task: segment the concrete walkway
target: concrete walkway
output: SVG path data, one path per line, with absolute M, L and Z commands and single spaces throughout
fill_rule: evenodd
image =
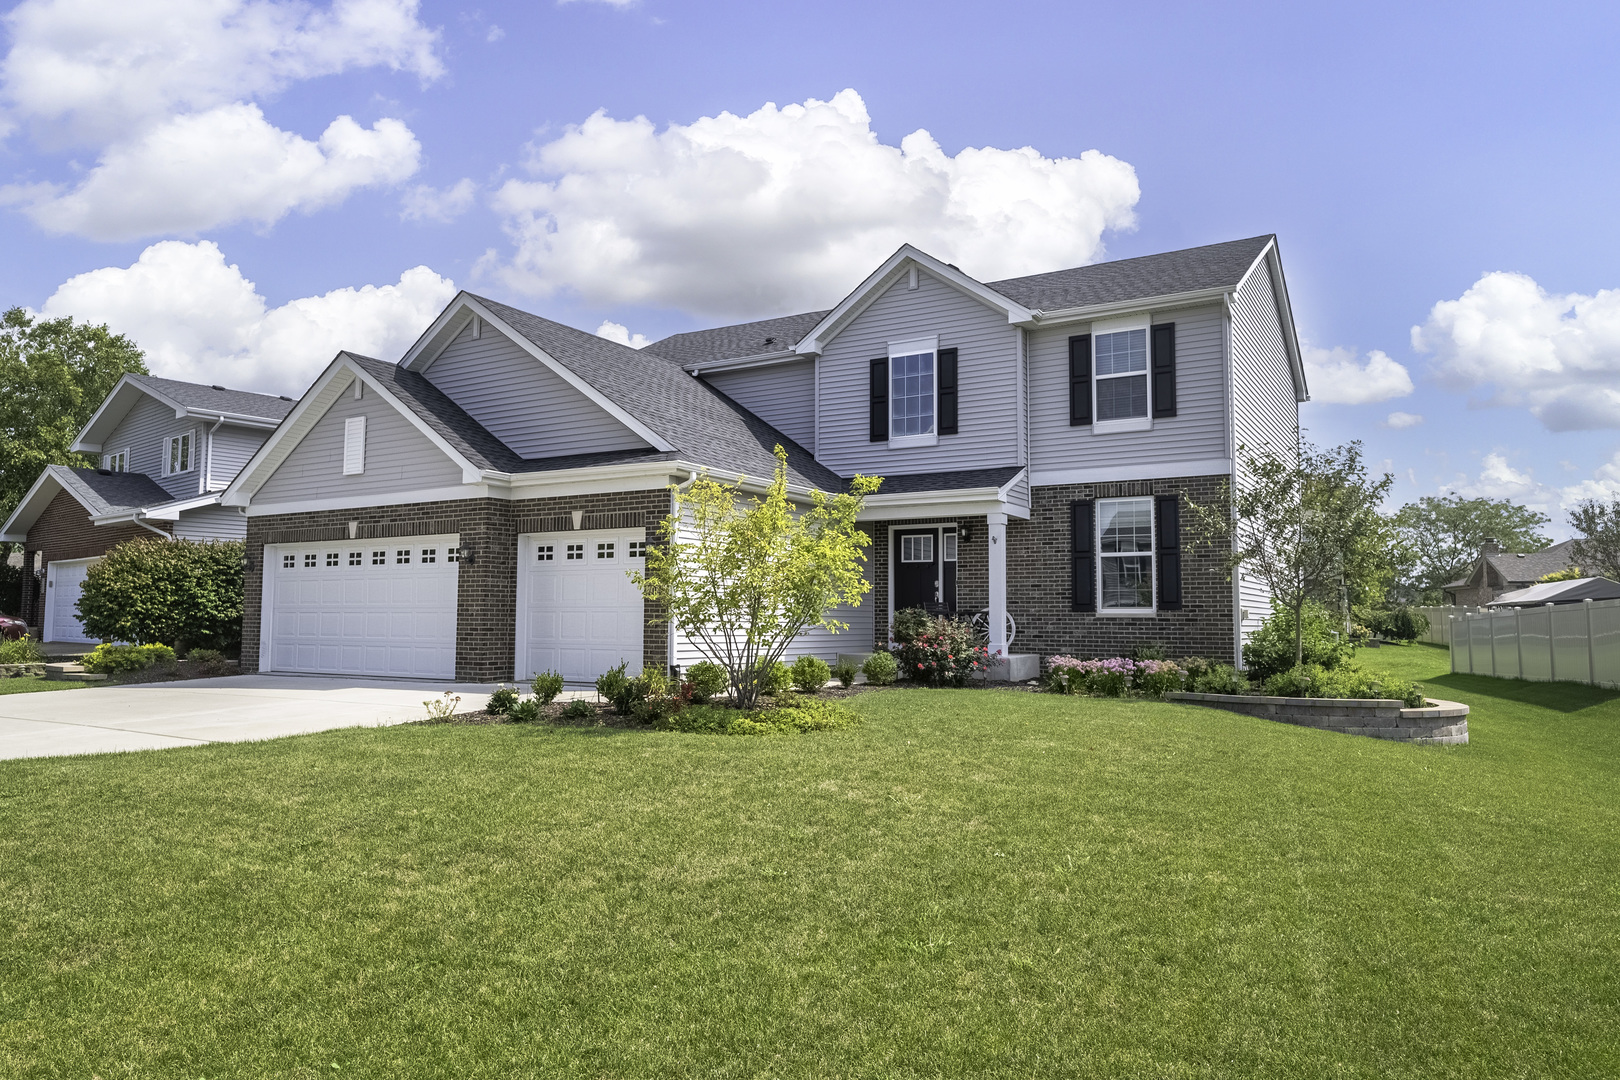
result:
M 451 689 L 462 697 L 458 712 L 481 709 L 496 686 L 401 680 L 266 675 L 245 675 L 142 685 L 92 686 L 79 690 L 0 695 L 0 759 L 150 749 L 266 739 L 344 727 L 393 725 L 427 718 L 423 702 Z

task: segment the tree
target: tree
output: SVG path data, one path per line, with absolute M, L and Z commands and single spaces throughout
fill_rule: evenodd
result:
M 91 637 L 137 644 L 167 644 L 183 652 L 197 646 L 232 652 L 240 646 L 243 614 L 243 541 L 205 542 L 166 540 L 155 537 L 130 540 L 113 548 L 88 570 L 77 608 L 85 630 Z
M 102 326 L 78 324 L 68 317 L 39 321 L 19 307 L 0 315 L 0 521 L 13 511 L 45 465 L 57 464 L 87 467 L 97 462 L 69 450 L 76 436 L 124 373 L 146 373 L 143 355 L 134 343 Z
M 1367 589 L 1388 574 L 1388 551 L 1385 543 L 1393 528 L 1378 507 L 1394 480 L 1388 473 L 1376 481 L 1368 477 L 1359 441 L 1325 451 L 1303 442 L 1297 453 L 1280 454 L 1268 447 L 1256 451 L 1238 447 L 1241 483 L 1211 504 L 1188 503 L 1190 531 L 1196 542 L 1227 541 L 1229 565 L 1266 581 L 1275 605 L 1287 611 L 1293 628 L 1295 664 L 1302 662 L 1305 609 L 1310 600 L 1325 600 L 1338 607 L 1340 587 Z
M 1401 508 L 1395 516 L 1410 556 L 1404 582 L 1424 599 L 1438 603 L 1442 587 L 1463 576 L 1479 556 L 1483 542 L 1489 537 L 1499 541 L 1504 551 L 1533 552 L 1546 547 L 1552 541 L 1539 530 L 1551 520 L 1546 515 L 1504 499 L 1426 496 Z
M 1572 549 L 1573 560 L 1590 575 L 1620 580 L 1620 498 L 1608 504 L 1588 499 L 1580 502 L 1570 514 L 1569 522 L 1579 535 Z
M 786 453 L 778 445 L 776 472 L 763 498 L 745 498 L 738 486 L 726 486 L 700 474 L 685 492 L 674 486 L 674 508 L 661 525 L 662 544 L 648 547 L 645 572 L 630 572 L 645 597 L 664 605 L 663 621 L 686 632 L 701 655 L 726 669 L 735 705 L 751 708 L 790 641 L 813 625 L 836 633 L 849 627 L 827 615 L 838 604 L 858 605 L 871 586 L 860 570 L 870 538 L 855 525 L 865 497 L 877 489 L 882 479 L 856 475 L 848 493 L 811 492 L 811 506 L 800 510 L 787 499 Z

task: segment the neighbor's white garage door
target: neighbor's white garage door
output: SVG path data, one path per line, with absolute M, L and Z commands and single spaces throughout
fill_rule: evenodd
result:
M 624 661 L 631 672 L 639 672 L 643 663 L 643 599 L 626 572 L 644 566 L 645 530 L 598 531 L 520 535 L 516 676 L 523 681 L 542 671 L 557 671 L 570 683 L 591 683 L 604 672 Z
M 93 640 L 84 631 L 77 612 L 77 606 L 89 568 L 101 557 L 52 562 L 48 565 L 46 614 L 42 631 L 47 642 L 89 642 Z
M 454 677 L 458 570 L 456 535 L 443 535 L 266 547 L 266 589 L 264 639 L 270 643 L 263 669 L 290 672 L 449 679 Z

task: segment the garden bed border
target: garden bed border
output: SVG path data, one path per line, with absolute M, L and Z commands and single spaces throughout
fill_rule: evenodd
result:
M 1429 708 L 1406 708 L 1399 699 L 1308 698 L 1169 692 L 1163 700 L 1225 709 L 1269 720 L 1341 733 L 1419 744 L 1463 745 L 1469 742 L 1467 719 L 1469 707 L 1462 703 L 1433 699 Z

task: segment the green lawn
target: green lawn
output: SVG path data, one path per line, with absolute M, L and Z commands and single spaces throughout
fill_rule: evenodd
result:
M 37 676 L 0 679 L 0 695 L 74 689 L 80 688 L 88 684 L 68 681 L 51 681 Z
M 88 758 L 0 762 L 0 1075 L 8 1078 L 557 1077 L 1614 1077 L 1620 1071 L 1620 705 L 1609 692 L 1439 675 L 1429 692 L 1474 705 L 1468 748 L 1411 747 L 1296 728 L 1194 707 L 1005 693 L 893 691 L 857 699 L 868 723 L 854 734 L 748 739 L 628 732 L 449 726 L 344 731 L 264 743 Z M 1445 652 L 1417 646 L 1366 654 L 1367 666 L 1425 677 L 1445 671 Z

